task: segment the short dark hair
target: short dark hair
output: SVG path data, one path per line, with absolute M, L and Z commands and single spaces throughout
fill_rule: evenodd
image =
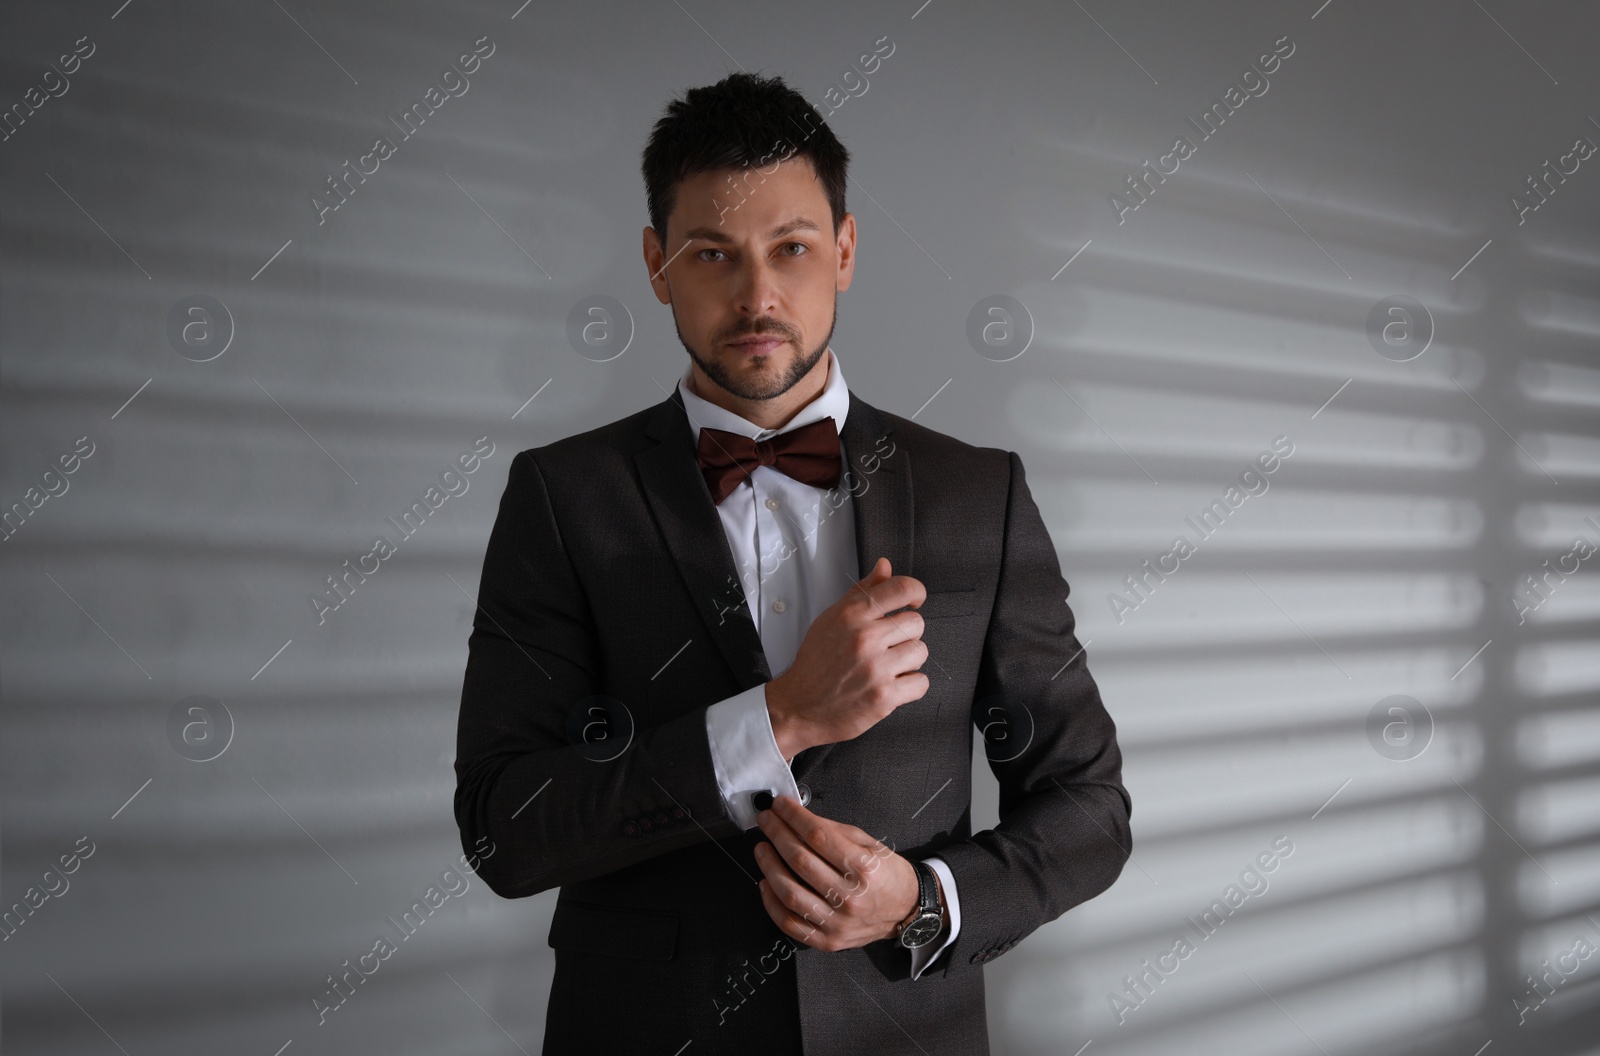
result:
M 675 204 L 678 184 L 690 175 L 727 168 L 750 168 L 800 155 L 808 159 L 829 201 L 835 235 L 845 215 L 846 172 L 850 155 L 814 107 L 778 77 L 765 78 L 741 70 L 712 85 L 689 89 L 682 98 L 671 101 L 655 125 L 641 157 L 651 226 L 665 244 L 667 219 Z

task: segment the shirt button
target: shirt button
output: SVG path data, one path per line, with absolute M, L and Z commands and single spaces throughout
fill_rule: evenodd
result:
M 785 601 L 779 600 L 773 603 L 772 608 L 775 613 L 783 613 L 787 607 Z
M 781 504 L 776 498 L 768 498 L 765 503 L 768 509 L 773 510 L 777 510 Z

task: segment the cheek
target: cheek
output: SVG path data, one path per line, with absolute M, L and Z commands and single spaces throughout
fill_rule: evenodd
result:
M 807 335 L 819 338 L 827 332 L 834 319 L 838 296 L 832 271 L 820 272 L 807 277 L 805 283 L 795 294 L 798 322 Z
M 705 344 L 725 326 L 720 321 L 725 313 L 721 307 L 722 301 L 713 291 L 690 284 L 674 283 L 672 304 L 677 327 L 685 337 L 698 345 Z

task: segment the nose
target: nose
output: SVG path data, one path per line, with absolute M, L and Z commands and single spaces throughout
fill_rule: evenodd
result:
M 737 294 L 737 308 L 741 315 L 753 318 L 772 316 L 777 314 L 779 288 L 775 271 L 766 260 L 755 260 L 742 267 Z

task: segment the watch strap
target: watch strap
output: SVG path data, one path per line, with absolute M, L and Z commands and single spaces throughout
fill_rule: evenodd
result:
M 925 862 L 918 859 L 911 862 L 918 879 L 918 900 L 907 916 L 897 924 L 896 931 L 897 938 L 912 923 L 921 917 L 930 914 L 942 916 L 943 912 L 937 879 L 931 867 Z

